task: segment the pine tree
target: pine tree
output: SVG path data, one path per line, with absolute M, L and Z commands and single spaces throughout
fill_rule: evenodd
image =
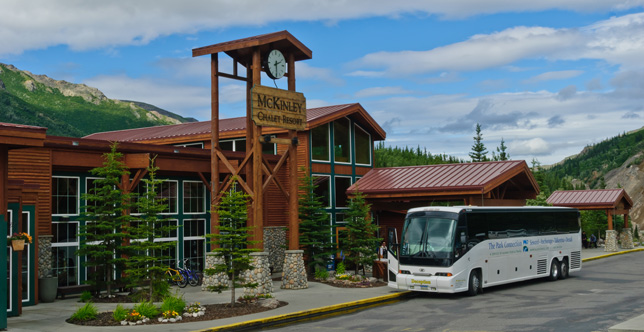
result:
M 348 209 L 345 213 L 345 217 L 348 222 L 346 226 L 347 230 L 347 238 L 343 240 L 343 245 L 342 249 L 347 260 L 355 265 L 355 272 L 357 275 L 359 266 L 363 266 L 363 276 L 365 273 L 364 265 L 372 264 L 377 257 L 377 248 L 382 239 L 376 237 L 375 235 L 379 227 L 370 221 L 370 205 L 366 203 L 364 196 L 361 192 L 356 191 L 354 196 L 350 199 Z
M 130 174 L 122 161 L 123 155 L 117 151 L 118 143 L 112 143 L 110 152 L 103 155 L 104 161 L 103 166 L 91 170 L 90 174 L 101 177 L 93 181 L 94 187 L 89 189 L 87 194 L 81 196 L 87 203 L 82 214 L 81 219 L 85 221 L 86 225 L 80 228 L 80 247 L 76 255 L 86 256 L 87 260 L 84 265 L 90 270 L 88 283 L 95 285 L 100 289 L 106 288 L 108 297 L 112 292 L 112 287 L 117 283 L 113 278 L 115 271 L 123 268 L 125 261 L 123 243 L 130 237 L 125 231 L 125 227 L 132 219 L 127 212 L 131 206 L 131 195 L 123 192 L 120 187 L 122 176 Z
M 132 221 L 127 229 L 133 239 L 128 247 L 129 258 L 126 263 L 125 272 L 132 286 L 140 286 L 147 282 L 149 286 L 149 296 L 151 301 L 155 296 L 159 298 L 163 296 L 163 290 L 168 290 L 164 287 L 158 287 L 165 282 L 165 273 L 169 266 L 166 262 L 174 258 L 164 254 L 176 246 L 176 241 L 155 241 L 161 238 L 176 237 L 171 234 L 176 233 L 178 226 L 170 223 L 170 219 L 164 217 L 161 213 L 167 210 L 166 199 L 159 197 L 159 189 L 164 180 L 157 179 L 156 174 L 158 167 L 154 167 L 154 157 L 147 168 L 148 178 L 142 179 L 141 182 L 146 191 L 138 197 L 135 206 L 140 216 L 137 221 Z
M 509 160 L 510 156 L 506 151 L 507 149 L 503 137 L 501 140 L 500 146 L 496 148 L 498 155 L 496 155 L 493 151 L 493 160 L 496 161 L 502 161 Z
M 260 250 L 248 247 L 259 242 L 248 240 L 251 236 L 250 232 L 252 228 L 246 226 L 247 218 L 248 195 L 232 189 L 223 194 L 220 202 L 217 206 L 217 213 L 219 216 L 219 225 L 215 226 L 219 233 L 208 234 L 207 237 L 214 240 L 208 243 L 215 245 L 212 250 L 215 254 L 215 256 L 221 259 L 221 263 L 203 271 L 208 276 L 221 273 L 225 273 L 228 277 L 229 283 L 229 287 L 221 286 L 212 286 L 208 287 L 208 291 L 215 291 L 219 293 L 226 288 L 231 288 L 231 306 L 235 306 L 235 287 L 256 288 L 258 283 L 243 283 L 242 273 L 253 269 L 250 253 Z M 236 188 L 236 181 L 233 181 L 232 188 Z
M 470 158 L 472 158 L 472 162 L 482 162 L 488 160 L 486 156 L 487 152 L 488 152 L 484 145 L 482 141 L 481 125 L 478 122 L 476 125 L 476 136 L 472 138 L 476 141 L 472 147 L 472 152 L 469 153 Z
M 317 188 L 311 176 L 306 176 L 301 179 L 300 191 L 304 193 L 299 197 L 299 215 L 300 223 L 299 228 L 300 234 L 299 239 L 300 245 L 304 252 L 311 274 L 317 269 L 323 267 L 330 258 L 335 252 L 335 245 L 332 241 L 332 231 L 333 227 L 330 224 L 329 215 L 324 209 L 322 198 L 315 193 L 315 189 Z

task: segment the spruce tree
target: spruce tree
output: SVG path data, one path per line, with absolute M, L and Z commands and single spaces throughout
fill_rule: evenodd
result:
M 151 301 L 156 297 L 157 300 L 165 295 L 167 288 L 159 285 L 166 282 L 165 273 L 169 266 L 166 262 L 174 258 L 163 254 L 176 247 L 176 241 L 155 241 L 161 238 L 176 237 L 171 234 L 176 233 L 178 226 L 169 222 L 170 218 L 166 218 L 161 214 L 169 208 L 164 198 L 158 197 L 161 184 L 165 181 L 155 177 L 159 167 L 154 167 L 154 157 L 147 168 L 148 178 L 141 179 L 141 183 L 146 190 L 138 197 L 135 206 L 139 214 L 136 221 L 131 222 L 127 229 L 132 239 L 128 248 L 129 258 L 126 263 L 126 268 L 125 272 L 132 286 L 141 286 L 147 283 L 149 288 L 149 297 Z
M 364 196 L 361 192 L 356 191 L 353 197 L 350 199 L 348 209 L 345 213 L 345 219 L 349 221 L 346 226 L 347 230 L 347 238 L 343 240 L 343 245 L 342 249 L 347 260 L 355 265 L 355 273 L 357 274 L 360 266 L 363 266 L 363 276 L 365 272 L 364 266 L 372 264 L 377 257 L 377 248 L 382 239 L 376 237 L 375 235 L 379 227 L 370 221 L 370 204 L 366 203 Z
M 493 152 L 493 160 L 496 161 L 502 161 L 509 160 L 510 156 L 507 152 L 507 145 L 506 147 L 503 137 L 501 140 L 500 146 L 495 149 L 498 153 L 498 155 Z
M 472 158 L 472 162 L 482 162 L 488 160 L 486 156 L 487 152 L 488 152 L 485 146 L 482 141 L 481 125 L 478 122 L 476 125 L 476 135 L 477 136 L 473 137 L 475 142 L 472 148 L 472 152 L 469 153 L 470 158 Z
M 250 240 L 252 227 L 247 227 L 246 223 L 248 218 L 247 214 L 248 200 L 248 195 L 235 190 L 236 184 L 236 179 L 228 192 L 225 192 L 220 202 L 216 207 L 216 211 L 219 217 L 219 224 L 215 227 L 219 231 L 216 233 L 208 234 L 207 237 L 213 240 L 209 243 L 215 246 L 212 250 L 216 257 L 220 258 L 221 263 L 203 271 L 207 276 L 224 273 L 228 276 L 229 283 L 228 287 L 220 285 L 216 286 L 209 286 L 208 290 L 220 293 L 227 288 L 231 288 L 231 306 L 235 306 L 235 288 L 239 287 L 252 288 L 257 287 L 257 283 L 244 283 L 242 276 L 243 272 L 253 269 L 250 253 L 260 251 L 249 247 L 259 242 Z
M 306 176 L 301 179 L 300 191 L 303 193 L 299 199 L 299 217 L 300 221 L 299 230 L 299 243 L 304 252 L 306 258 L 310 273 L 314 273 L 316 269 L 323 267 L 335 252 L 335 245 L 332 241 L 332 231 L 333 227 L 330 224 L 329 215 L 324 209 L 321 197 L 315 193 L 316 186 L 311 176 Z
M 91 174 L 100 178 L 93 180 L 94 187 L 89 189 L 82 197 L 87 203 L 82 214 L 81 219 L 87 224 L 79 229 L 80 245 L 77 255 L 88 257 L 84 265 L 90 270 L 88 283 L 95 285 L 99 289 L 105 288 L 109 297 L 112 292 L 112 288 L 116 283 L 113 277 L 115 273 L 123 268 L 126 259 L 124 255 L 124 242 L 130 237 L 125 231 L 126 225 L 132 220 L 127 211 L 131 208 L 131 195 L 123 192 L 120 187 L 122 176 L 130 174 L 122 161 L 123 155 L 117 151 L 118 143 L 112 143 L 110 152 L 103 155 L 104 161 L 103 166 L 90 170 Z

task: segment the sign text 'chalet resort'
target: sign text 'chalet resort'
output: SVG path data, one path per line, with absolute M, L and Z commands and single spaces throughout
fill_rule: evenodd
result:
M 302 93 L 256 85 L 252 89 L 251 93 L 252 97 L 252 118 L 256 125 L 275 127 L 294 130 L 304 130 L 306 125 L 306 100 Z

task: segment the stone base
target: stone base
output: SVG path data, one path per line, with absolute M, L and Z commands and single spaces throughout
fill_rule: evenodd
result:
M 283 267 L 281 289 L 304 289 L 308 288 L 308 283 L 303 257 L 303 250 L 287 250 L 285 253 L 285 259 Z
M 606 233 L 605 246 L 605 250 L 603 251 L 610 252 L 614 252 L 618 251 L 617 242 L 617 232 L 614 230 L 607 230 Z
M 632 249 L 634 248 L 632 232 L 630 228 L 624 228 L 621 233 L 620 235 L 621 247 L 623 249 Z
M 244 296 L 272 295 L 273 291 L 273 286 L 272 277 L 269 264 L 269 253 L 265 252 L 253 252 L 251 254 L 253 270 L 244 272 L 243 277 L 246 282 L 254 283 L 258 284 L 256 288 L 244 288 Z
M 229 286 L 229 279 L 225 273 L 221 273 L 209 276 L 204 274 L 202 286 L 202 290 L 207 291 L 208 287 L 215 286 L 221 286 L 223 285 L 227 287 Z M 209 269 L 214 267 L 214 266 L 223 262 L 223 258 L 216 256 L 216 254 L 212 252 L 206 254 L 205 265 L 205 269 Z
M 272 269 L 273 272 L 282 272 L 285 259 L 286 237 L 286 228 L 281 226 L 271 226 L 267 227 L 264 227 L 263 244 L 264 242 L 264 251 L 269 253 L 269 265 Z

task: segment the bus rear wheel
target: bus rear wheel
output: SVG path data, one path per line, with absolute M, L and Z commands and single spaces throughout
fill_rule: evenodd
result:
M 475 271 L 471 271 L 469 278 L 468 289 L 467 294 L 470 296 L 476 296 L 480 290 L 481 286 L 481 280 L 478 270 L 473 270 Z
M 567 258 L 565 258 L 561 261 L 560 266 L 560 272 L 559 279 L 565 279 L 569 277 L 569 267 Z
M 555 258 L 552 262 L 551 264 L 550 273 L 548 277 L 549 280 L 552 281 L 559 279 L 560 273 L 561 272 L 560 267 L 561 269 L 559 261 Z

